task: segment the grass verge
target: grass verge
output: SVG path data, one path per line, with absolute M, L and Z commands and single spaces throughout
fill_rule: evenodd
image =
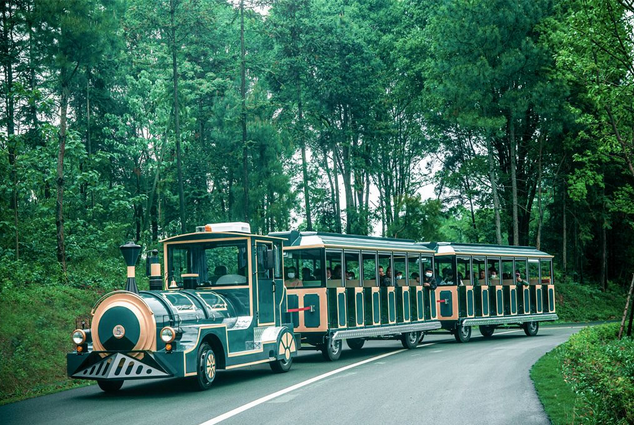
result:
M 545 354 L 539 361 L 535 363 L 530 372 L 530 376 L 533 381 L 540 400 L 542 403 L 545 411 L 553 425 L 566 425 L 576 423 L 575 418 L 577 417 L 576 412 L 581 404 L 581 401 L 570 385 L 565 382 L 562 372 L 561 363 L 561 355 L 562 345 Z

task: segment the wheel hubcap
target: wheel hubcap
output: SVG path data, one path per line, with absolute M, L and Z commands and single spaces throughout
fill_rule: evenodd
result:
M 206 352 L 206 357 L 204 366 L 205 370 L 205 374 L 208 380 L 212 380 L 214 378 L 216 365 L 215 364 L 215 360 L 214 356 L 212 352 L 208 352 L 207 354 Z

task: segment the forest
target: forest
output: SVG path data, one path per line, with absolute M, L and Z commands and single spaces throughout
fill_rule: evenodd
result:
M 125 275 L 117 247 L 131 239 L 149 249 L 158 247 L 160 240 L 208 222 L 248 221 L 255 233 L 295 229 L 433 240 L 535 246 L 554 255 L 559 277 L 608 289 L 608 284 L 629 285 L 634 263 L 634 0 L 232 0 L 3 0 L 1 7 L 0 200 L 0 289 L 32 285 L 70 285 L 81 288 L 104 287 Z

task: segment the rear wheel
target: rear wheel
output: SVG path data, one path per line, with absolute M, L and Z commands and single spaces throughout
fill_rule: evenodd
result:
M 495 328 L 495 326 L 489 325 L 481 325 L 483 326 L 479 326 L 480 333 L 481 333 L 483 337 L 488 338 L 492 336 L 494 332 Z
M 341 354 L 342 348 L 342 340 L 336 340 L 334 341 L 329 338 L 324 345 L 320 347 L 323 356 L 326 360 L 330 361 L 334 361 L 338 360 Z
M 471 326 L 469 326 L 457 325 L 454 335 L 456 340 L 457 341 L 461 343 L 465 343 L 469 341 L 471 337 L 471 330 L 472 332 Z
M 196 379 L 199 390 L 206 390 L 210 388 L 216 376 L 216 357 L 214 352 L 210 345 L 205 342 L 199 348 L 197 358 L 197 375 Z
M 353 350 L 360 350 L 364 346 L 365 340 L 361 338 L 353 338 L 351 339 L 347 339 L 346 342 L 349 348 Z
M 97 382 L 101 390 L 102 390 L 109 393 L 118 391 L 122 386 L 124 381 L 122 380 L 107 381 L 103 380 L 98 380 Z
M 537 335 L 539 328 L 539 322 L 527 322 L 522 325 L 524 331 L 527 336 L 533 336 Z
M 415 331 L 416 332 L 411 332 L 403 333 L 401 337 L 401 341 L 404 348 L 409 349 L 415 349 L 418 344 L 420 338 L 419 336 L 419 332 Z
M 422 344 L 426 334 L 425 332 L 420 332 L 420 337 L 418 341 L 418 344 Z

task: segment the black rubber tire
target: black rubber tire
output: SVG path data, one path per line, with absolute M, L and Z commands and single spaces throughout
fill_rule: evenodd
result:
M 420 332 L 420 337 L 418 341 L 418 344 L 422 344 L 424 339 L 426 335 L 426 333 L 424 332 Z
M 350 349 L 355 350 L 361 350 L 364 345 L 365 341 L 363 338 L 351 338 L 353 339 L 348 339 L 347 338 L 346 343 Z
M 491 325 L 482 325 L 478 327 L 481 334 L 484 338 L 489 338 L 493 335 L 495 330 L 495 326 Z
M 472 331 L 471 326 L 467 326 L 457 325 L 456 329 L 454 332 L 454 336 L 457 342 L 464 343 L 466 343 L 470 341 Z
M 102 380 L 98 380 L 97 382 L 101 390 L 105 392 L 110 393 L 116 392 L 121 389 L 122 386 L 124 382 L 124 380 L 114 380 L 110 381 Z
M 417 331 L 413 331 L 415 332 L 407 332 L 402 334 L 401 337 L 401 342 L 404 348 L 409 349 L 413 349 L 417 347 L 420 338 L 419 336 L 419 332 Z
M 293 358 L 291 356 L 288 360 L 284 359 L 277 360 L 270 362 L 270 366 L 273 371 L 277 373 L 283 373 L 288 372 L 291 368 L 293 362 Z
M 217 371 L 215 366 L 217 365 L 215 352 L 209 344 L 203 341 L 198 350 L 197 359 L 197 374 L 196 378 L 197 388 L 202 391 L 210 388 L 216 376 Z
M 539 322 L 527 322 L 521 325 L 523 326 L 524 331 L 527 336 L 533 336 L 537 335 L 539 328 Z
M 324 358 L 329 361 L 335 361 L 339 359 L 341 355 L 342 349 L 342 340 L 337 340 L 333 341 L 328 339 L 325 344 L 320 346 L 321 351 Z

